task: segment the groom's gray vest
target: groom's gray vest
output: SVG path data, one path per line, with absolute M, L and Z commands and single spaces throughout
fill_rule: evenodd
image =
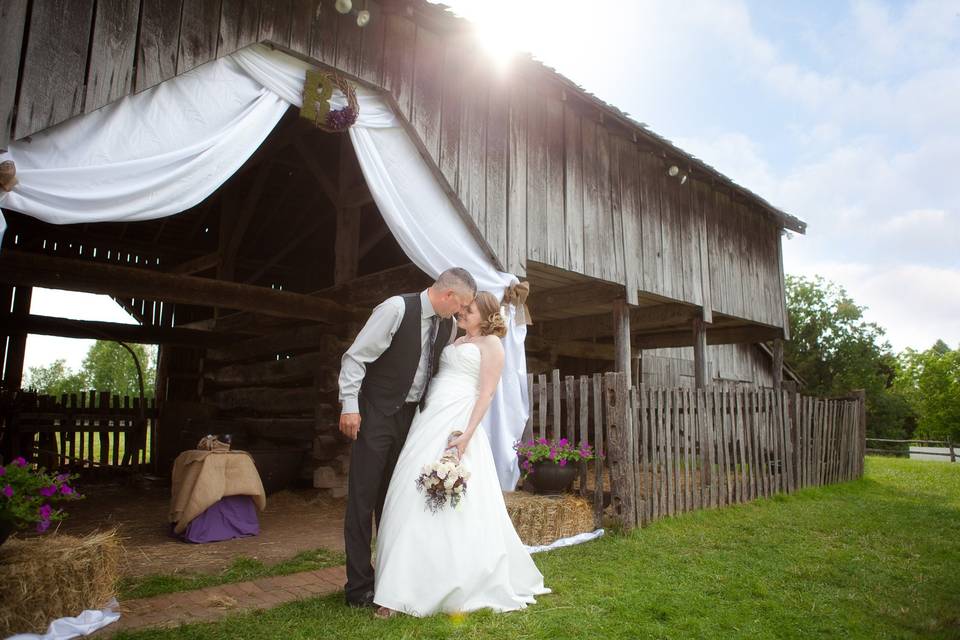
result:
M 378 359 L 368 364 L 361 387 L 360 395 L 385 415 L 393 415 L 402 407 L 413 383 L 421 355 L 421 321 L 422 307 L 419 293 L 402 295 L 405 305 L 404 315 L 389 347 L 382 353 Z M 433 360 L 430 371 L 435 373 L 439 365 L 442 347 L 448 343 L 453 324 L 452 319 L 441 319 L 434 343 Z M 424 398 L 429 384 L 429 378 L 424 389 Z

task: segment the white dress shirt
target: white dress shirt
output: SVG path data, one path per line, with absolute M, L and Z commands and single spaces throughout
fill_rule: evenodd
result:
M 345 352 L 342 358 L 339 379 L 339 399 L 342 405 L 342 413 L 359 413 L 358 397 L 363 381 L 367 364 L 376 360 L 389 347 L 405 313 L 405 303 L 402 296 L 392 296 L 377 306 L 349 349 Z M 427 357 L 430 343 L 435 336 L 431 334 L 432 319 L 436 314 L 425 289 L 420 293 L 421 309 L 421 355 L 413 381 L 406 399 L 407 402 L 419 402 L 427 381 L 428 369 Z M 455 341 L 457 334 L 456 327 L 452 327 L 448 344 Z

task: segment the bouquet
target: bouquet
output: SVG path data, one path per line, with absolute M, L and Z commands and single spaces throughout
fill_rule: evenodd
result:
M 438 461 L 423 466 L 421 473 L 415 482 L 418 489 L 425 494 L 426 508 L 435 514 L 449 502 L 450 508 L 456 508 L 459 503 L 465 495 L 470 474 L 461 464 L 457 447 L 449 447 L 450 442 L 461 435 L 461 431 L 453 431 L 447 439 L 448 447 Z

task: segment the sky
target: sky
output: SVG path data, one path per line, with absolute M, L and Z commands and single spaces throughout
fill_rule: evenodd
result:
M 443 3 L 480 26 L 493 51 L 512 48 L 527 52 L 777 206 L 808 223 L 808 234 L 784 240 L 784 261 L 787 274 L 824 277 L 843 286 L 857 303 L 867 307 L 866 317 L 885 328 L 892 347 L 926 349 L 940 337 L 956 348 L 960 338 L 960 0 L 914 2 L 742 0 L 688 0 L 684 2 L 625 0 L 447 0 Z
M 897 2 L 818 0 L 792 3 L 784 0 L 689 0 L 683 2 L 623 0 L 445 0 L 454 11 L 478 24 L 497 59 L 514 50 L 524 50 L 787 212 L 808 222 L 808 233 L 783 240 L 786 273 L 811 277 L 820 275 L 843 286 L 857 303 L 867 307 L 866 318 L 883 326 L 894 349 L 926 349 L 939 339 L 960 347 L 960 64 L 960 0 Z M 132 321 L 107 297 L 36 290 L 32 312 L 125 322 Z M 47 363 L 61 356 L 77 369 L 91 342 L 33 336 L 28 340 L 26 367 Z

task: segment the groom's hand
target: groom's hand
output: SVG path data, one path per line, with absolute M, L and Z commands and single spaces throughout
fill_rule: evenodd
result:
M 340 432 L 352 440 L 356 440 L 360 429 L 361 417 L 359 413 L 344 413 L 340 415 L 339 426 Z

